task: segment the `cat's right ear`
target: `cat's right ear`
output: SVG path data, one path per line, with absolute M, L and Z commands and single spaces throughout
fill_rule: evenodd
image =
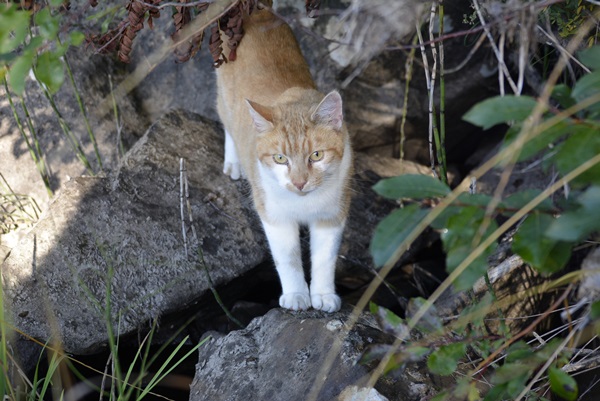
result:
M 273 121 L 273 114 L 272 109 L 266 106 L 261 105 L 255 102 L 245 99 L 249 109 L 250 114 L 252 118 L 254 126 L 258 133 L 261 134 L 270 131 L 274 128 Z

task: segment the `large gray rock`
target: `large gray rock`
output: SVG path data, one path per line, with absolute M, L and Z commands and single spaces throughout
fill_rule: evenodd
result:
M 434 389 L 429 377 L 415 366 L 410 366 L 396 379 L 380 379 L 374 390 L 365 388 L 372 367 L 357 363 L 364 350 L 371 344 L 388 343 L 392 339 L 380 331 L 367 315 L 362 315 L 357 324 L 348 332 L 345 327 L 350 312 L 348 308 L 331 315 L 316 311 L 296 312 L 274 309 L 264 316 L 256 319 L 245 329 L 232 332 L 227 336 L 214 339 L 201 347 L 195 378 L 191 386 L 190 401 L 264 401 L 296 401 L 306 400 L 315 386 L 323 384 L 316 400 L 326 401 L 363 399 L 357 395 L 369 396 L 368 400 L 419 400 L 434 394 Z M 340 346 L 331 366 L 323 376 L 321 370 L 332 348 Z
M 244 273 L 265 259 L 266 249 L 260 228 L 245 193 L 220 172 L 222 153 L 221 135 L 215 124 L 200 117 L 182 112 L 172 112 L 156 123 L 129 153 L 114 177 L 81 177 L 68 182 L 38 224 L 22 240 L 2 265 L 5 293 L 10 301 L 14 324 L 22 331 L 39 339 L 60 338 L 66 351 L 81 354 L 94 351 L 107 340 L 106 299 L 109 293 L 114 332 L 124 333 L 132 331 L 149 319 L 156 318 L 167 312 L 180 309 L 210 288 L 196 249 L 201 248 L 213 282 L 217 285 Z M 180 216 L 179 158 L 185 158 L 192 213 L 198 240 L 195 244 L 191 231 L 187 234 L 190 253 L 185 255 Z

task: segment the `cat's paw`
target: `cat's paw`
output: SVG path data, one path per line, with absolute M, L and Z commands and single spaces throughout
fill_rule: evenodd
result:
M 311 294 L 312 307 L 315 309 L 324 311 L 329 313 L 338 311 L 341 306 L 341 300 L 339 296 L 334 293 L 328 294 Z
M 242 175 L 241 167 L 239 163 L 237 162 L 230 162 L 226 161 L 224 162 L 223 171 L 224 173 L 229 176 L 234 180 L 238 180 Z
M 306 310 L 310 307 L 311 303 L 308 294 L 302 293 L 287 293 L 289 294 L 284 294 L 280 297 L 279 302 L 280 306 L 287 309 L 296 310 Z

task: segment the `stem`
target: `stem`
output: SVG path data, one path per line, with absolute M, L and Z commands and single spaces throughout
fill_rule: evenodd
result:
M 53 193 L 50 186 L 48 170 L 36 151 L 31 145 L 23 127 L 22 122 L 18 114 L 8 87 L 6 78 L 4 78 L 4 85 L 8 100 L 20 133 L 25 142 L 31 156 L 43 181 L 49 196 L 52 197 Z M 39 146 L 33 125 L 29 122 L 30 118 L 24 103 L 22 101 L 22 106 L 24 107 L 25 113 L 28 118 L 28 124 L 36 143 L 36 147 L 40 153 Z
M 445 147 L 445 138 L 446 134 L 445 125 L 445 72 L 444 57 L 445 59 L 443 41 L 439 41 L 440 81 L 440 99 L 439 122 L 440 145 L 437 149 L 438 162 L 440 165 L 440 175 L 443 182 L 448 186 L 447 171 L 447 165 Z M 444 34 L 444 11 L 443 0 L 440 0 L 439 5 L 439 31 L 438 33 L 440 37 Z
M 44 95 L 49 102 L 59 122 L 60 127 L 67 138 L 78 159 L 80 160 L 86 169 L 91 175 L 95 175 L 93 170 L 90 165 L 87 159 L 80 142 L 74 135 L 71 130 L 69 126 L 58 109 L 52 95 L 49 91 L 45 86 L 45 85 L 38 81 Z
M 100 154 L 98 148 L 96 139 L 90 124 L 86 109 L 81 98 L 79 91 L 75 82 L 74 76 L 66 55 L 63 58 L 69 78 L 73 87 L 75 96 L 79 107 L 83 117 L 87 131 L 93 147 L 100 171 L 102 171 L 103 167 Z
M 409 93 L 410 83 L 412 79 L 413 67 L 416 49 L 416 47 L 412 47 L 410 51 L 407 60 L 405 64 L 405 87 L 403 105 L 401 122 L 400 129 L 400 141 L 399 148 L 398 152 L 394 151 L 394 156 L 399 155 L 399 160 L 404 160 L 404 146 L 406 137 L 405 130 L 405 125 L 407 118 L 408 109 Z M 413 44 L 416 44 L 418 40 L 416 34 L 413 39 Z

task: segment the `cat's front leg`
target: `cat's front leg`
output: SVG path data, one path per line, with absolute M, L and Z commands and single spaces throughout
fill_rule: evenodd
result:
M 302 265 L 301 252 L 299 236 L 299 227 L 297 223 L 289 222 L 279 222 L 272 224 L 263 219 L 262 223 L 266 234 L 282 287 L 283 293 L 279 299 L 279 303 L 281 307 L 293 310 L 305 310 L 309 308 L 311 304 L 309 296 L 309 290 L 306 282 Z
M 327 222 L 315 222 L 310 225 L 311 261 L 311 278 L 310 291 L 312 308 L 322 310 L 328 312 L 334 312 L 340 309 L 341 305 L 341 298 L 336 294 L 335 287 L 335 269 L 338 252 L 345 223 L 335 224 Z
M 224 159 L 223 172 L 228 175 L 234 180 L 238 180 L 242 174 L 241 167 L 233 139 L 230 134 L 226 129 L 225 131 L 225 152 Z

